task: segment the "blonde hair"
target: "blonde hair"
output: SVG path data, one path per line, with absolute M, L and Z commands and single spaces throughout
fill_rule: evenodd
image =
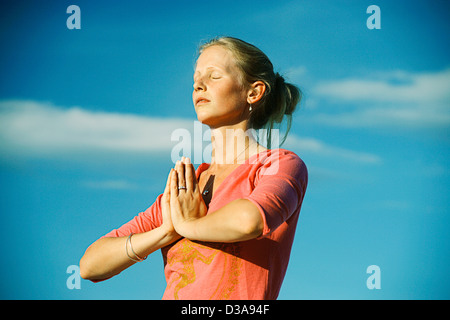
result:
M 200 46 L 199 50 L 199 54 L 209 47 L 217 45 L 225 48 L 229 50 L 235 58 L 235 62 L 241 73 L 240 83 L 245 86 L 258 81 L 262 81 L 267 86 L 264 95 L 258 103 L 252 106 L 252 110 L 250 113 L 249 124 L 250 128 L 257 129 L 267 129 L 267 148 L 271 147 L 272 134 L 271 132 L 276 124 L 281 124 L 285 116 L 287 121 L 285 134 L 280 144 L 283 144 L 291 127 L 292 121 L 292 115 L 301 99 L 302 95 L 301 90 L 296 86 L 290 83 L 285 82 L 284 77 L 274 71 L 273 65 L 267 56 L 257 47 L 242 40 L 231 37 L 219 37 L 211 40 Z

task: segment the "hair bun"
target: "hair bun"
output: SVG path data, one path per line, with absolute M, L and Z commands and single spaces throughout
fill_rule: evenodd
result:
M 277 72 L 275 75 L 275 87 L 278 87 L 279 88 L 285 84 L 285 80 L 283 76 L 282 76 Z
M 277 72 L 275 75 L 275 90 L 280 96 L 278 97 L 283 99 L 281 104 L 283 107 L 282 112 L 286 115 L 290 115 L 294 112 L 299 101 L 301 97 L 300 90 L 296 86 L 286 82 L 283 76 L 282 76 Z

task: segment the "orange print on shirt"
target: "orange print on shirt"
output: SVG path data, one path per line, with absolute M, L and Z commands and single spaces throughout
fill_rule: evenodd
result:
M 223 243 L 199 242 L 194 242 L 184 238 L 174 245 L 170 250 L 170 255 L 168 255 L 168 265 L 170 266 L 180 262 L 182 266 L 179 270 L 178 277 L 174 277 L 168 284 L 168 288 L 174 286 L 173 291 L 175 300 L 179 299 L 179 291 L 185 287 L 195 282 L 196 276 L 194 265 L 194 260 L 201 261 L 205 266 L 210 264 L 217 255 L 222 256 L 223 266 L 221 278 L 210 299 L 227 299 L 237 286 L 240 273 L 240 269 L 242 262 L 238 256 L 240 249 L 239 245 Z M 203 251 L 208 250 L 212 254 L 202 254 L 199 249 Z

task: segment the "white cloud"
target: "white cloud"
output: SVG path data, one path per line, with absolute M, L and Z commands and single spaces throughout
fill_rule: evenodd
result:
M 301 81 L 307 74 L 307 69 L 306 67 L 301 65 L 302 66 L 298 66 L 290 68 L 283 74 L 288 80 L 288 81 L 299 82 L 301 83 Z
M 448 111 L 442 112 L 438 112 L 431 110 L 427 111 L 416 108 L 396 107 L 377 107 L 370 109 L 356 110 L 348 112 L 344 112 L 336 114 L 327 114 L 323 113 L 315 115 L 312 120 L 319 123 L 333 126 L 350 127 L 362 127 L 366 128 L 371 127 L 412 127 L 416 128 L 421 127 L 444 127 L 450 125 L 450 114 Z
M 345 110 L 340 110 L 338 106 L 333 112 L 325 113 L 320 113 L 313 117 L 314 121 L 330 125 L 360 127 L 375 126 L 410 126 L 419 127 L 442 126 L 450 125 L 450 68 L 438 72 L 418 73 L 412 73 L 401 71 L 378 73 L 374 73 L 371 79 L 365 78 L 355 78 L 323 82 L 318 84 L 313 91 L 316 97 L 347 105 Z
M 286 147 L 296 151 L 300 154 L 305 153 L 309 153 L 328 157 L 351 160 L 351 161 L 364 163 L 371 164 L 378 164 L 382 162 L 381 158 L 377 155 L 365 152 L 356 151 L 348 149 L 337 147 L 332 146 L 321 141 L 313 138 L 301 138 L 294 135 L 289 135 L 286 141 Z
M 303 138 L 290 134 L 287 139 L 285 143 L 286 147 L 292 150 L 297 151 L 300 155 L 304 153 L 309 153 L 329 157 L 341 159 L 345 159 L 356 162 L 371 164 L 378 164 L 382 162 L 382 159 L 378 156 L 374 154 L 363 152 L 332 146 L 313 138 Z
M 31 101 L 0 101 L 0 128 L 1 150 L 18 154 L 26 153 L 45 154 L 83 152 L 88 151 L 139 152 L 144 153 L 166 151 L 170 151 L 173 145 L 170 139 L 172 133 L 175 129 L 192 126 L 193 121 L 182 119 L 149 117 L 125 114 L 91 111 L 77 107 L 67 109 L 54 106 L 50 104 Z
M 436 73 L 421 73 L 415 74 L 402 71 L 386 72 L 373 74 L 373 79 L 360 79 L 354 78 L 334 81 L 324 82 L 316 86 L 314 92 L 319 95 L 333 99 L 338 99 L 348 101 L 360 101 L 413 103 L 432 103 L 436 104 L 444 102 L 449 102 L 450 96 L 450 68 Z

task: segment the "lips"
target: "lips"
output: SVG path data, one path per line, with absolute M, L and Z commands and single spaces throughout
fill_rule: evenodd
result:
M 195 106 L 197 106 L 205 104 L 211 101 L 203 97 L 199 97 L 197 98 L 196 98 L 195 102 Z

